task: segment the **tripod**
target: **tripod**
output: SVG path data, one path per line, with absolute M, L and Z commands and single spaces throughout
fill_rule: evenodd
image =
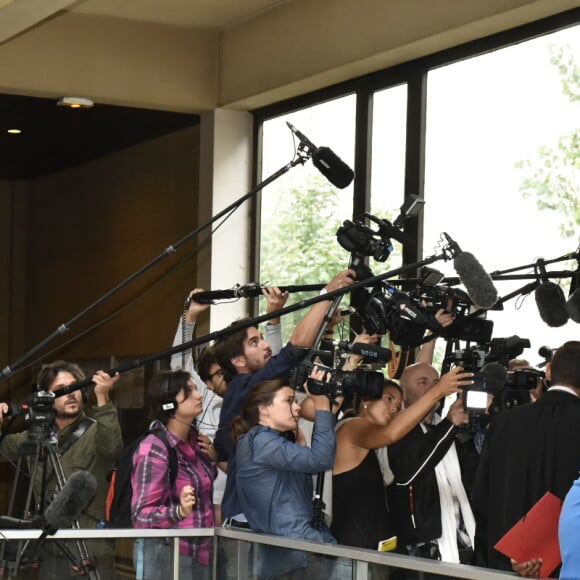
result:
M 29 523 L 34 527 L 42 527 L 43 531 L 38 540 L 19 540 L 13 561 L 6 558 L 7 543 L 3 542 L 0 551 L 0 577 L 17 577 L 21 567 L 39 568 L 42 564 L 41 551 L 45 545 L 47 536 L 56 532 L 51 523 L 43 518 L 47 497 L 47 485 L 51 476 L 54 476 L 56 492 L 61 491 L 65 485 L 66 479 L 61 460 L 61 454 L 56 437 L 50 432 L 54 416 L 51 397 L 47 397 L 51 404 L 46 405 L 42 398 L 43 393 L 38 393 L 29 411 L 31 421 L 27 439 L 23 441 L 18 451 L 18 458 L 16 466 L 16 473 L 10 497 L 7 520 L 13 514 L 19 483 L 24 472 L 25 467 L 28 463 L 30 480 L 23 510 L 23 520 L 15 520 Z M 73 542 L 73 549 L 62 540 L 53 540 L 57 548 L 74 567 L 93 580 L 100 580 L 95 561 L 89 555 L 84 541 L 79 539 Z M 34 499 L 34 485 L 39 479 L 41 492 Z M 79 529 L 79 524 L 76 520 L 72 527 Z M 32 504 L 36 498 L 36 507 Z

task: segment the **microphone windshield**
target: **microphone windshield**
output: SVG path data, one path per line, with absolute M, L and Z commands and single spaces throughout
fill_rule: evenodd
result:
M 55 533 L 58 529 L 70 527 L 80 514 L 86 507 L 95 494 L 97 487 L 97 483 L 95 478 L 89 471 L 78 471 L 73 473 L 63 487 L 56 495 L 54 499 L 44 512 L 44 519 L 46 523 L 44 529 L 50 534 Z
M 580 286 L 574 290 L 574 292 L 570 296 L 566 304 L 566 310 L 571 320 L 577 323 L 580 323 Z
M 485 364 L 482 370 L 485 380 L 486 391 L 497 392 L 503 388 L 507 381 L 507 371 L 505 367 L 499 363 L 495 362 L 492 362 Z
M 453 261 L 455 269 L 469 296 L 477 308 L 488 309 L 494 305 L 498 298 L 498 293 L 491 278 L 484 268 L 472 254 L 468 252 L 459 252 Z
M 563 291 L 559 285 L 553 282 L 546 281 L 541 283 L 535 291 L 535 298 L 540 316 L 545 323 L 551 327 L 559 327 L 565 325 L 569 319 L 565 297 Z
M 327 147 L 320 147 L 315 149 L 312 155 L 312 161 L 314 165 L 332 184 L 341 189 L 347 187 L 354 179 L 354 171 L 330 149 Z

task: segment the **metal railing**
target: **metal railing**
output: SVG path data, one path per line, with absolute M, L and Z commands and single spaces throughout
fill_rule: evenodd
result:
M 248 546 L 270 546 L 288 550 L 297 550 L 304 552 L 352 563 L 352 573 L 350 577 L 354 580 L 365 580 L 370 577 L 368 569 L 379 566 L 390 571 L 407 571 L 397 578 L 420 579 L 424 577 L 433 577 L 455 579 L 504 580 L 509 577 L 514 578 L 515 574 L 500 572 L 472 566 L 448 563 L 384 552 L 375 551 L 325 543 L 313 542 L 260 534 L 245 530 L 218 528 L 202 528 L 197 529 L 100 529 L 61 530 L 45 540 L 92 539 L 128 539 L 161 537 L 162 538 L 214 538 L 214 549 L 212 578 L 224 577 L 218 571 L 223 563 L 219 561 L 221 547 L 224 543 L 235 544 L 236 562 L 235 576 L 240 580 L 252 580 L 253 576 L 247 561 L 249 551 Z M 37 530 L 6 530 L 0 530 L 0 541 L 35 540 L 39 538 L 41 532 Z M 179 542 L 174 540 L 174 578 L 179 578 L 177 573 L 179 549 Z

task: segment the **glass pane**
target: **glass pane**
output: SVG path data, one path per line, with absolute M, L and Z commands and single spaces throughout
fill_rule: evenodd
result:
M 371 179 L 371 214 L 382 219 L 387 219 L 392 223 L 398 215 L 404 196 L 405 159 L 406 139 L 407 84 L 376 92 L 373 99 L 372 150 Z M 370 267 L 376 275 L 400 267 L 402 263 L 402 248 L 399 242 L 392 240 L 394 250 L 385 265 L 380 265 L 371 260 Z
M 428 78 L 427 139 L 426 159 L 424 256 L 434 255 L 441 231 L 447 231 L 465 251 L 471 251 L 489 272 L 530 264 L 539 257 L 555 258 L 574 251 L 578 246 L 580 163 L 578 144 L 580 125 L 580 88 L 573 64 L 580 65 L 580 26 L 562 31 L 430 72 Z M 536 354 L 541 345 L 559 346 L 565 340 L 577 338 L 577 327 L 572 321 L 560 328 L 550 328 L 540 319 L 533 294 L 526 298 L 506 302 L 505 312 L 491 312 L 489 317 L 495 321 L 494 337 L 518 336 L 531 339 L 532 348 L 522 354 L 534 365 L 543 360 Z M 529 282 L 525 281 L 495 282 L 501 296 L 505 295 Z M 454 276 L 452 265 L 439 263 L 432 265 Z M 576 264 L 559 263 L 547 269 L 560 270 Z M 530 273 L 529 268 L 518 273 Z
M 349 254 L 336 242 L 336 231 L 345 219 L 352 217 L 352 184 L 344 189 L 337 189 L 308 161 L 305 165 L 294 168 L 262 190 L 261 201 L 260 283 L 279 286 L 296 285 L 325 284 L 339 271 L 348 265 Z M 356 100 L 354 94 L 266 121 L 263 126 L 263 148 L 262 175 L 263 179 L 291 161 L 294 151 L 293 136 L 285 121 L 291 123 L 317 146 L 329 146 L 349 167 L 353 168 Z M 288 339 L 295 325 L 304 315 L 304 310 L 285 316 L 283 322 L 284 340 Z M 316 294 L 311 292 L 293 294 L 289 300 L 290 304 Z

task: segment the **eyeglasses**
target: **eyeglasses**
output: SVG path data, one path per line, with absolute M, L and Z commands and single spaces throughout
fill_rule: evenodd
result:
M 209 375 L 209 378 L 212 379 L 217 376 L 218 377 L 222 379 L 226 376 L 225 375 L 224 370 L 220 369 L 215 372 Z

